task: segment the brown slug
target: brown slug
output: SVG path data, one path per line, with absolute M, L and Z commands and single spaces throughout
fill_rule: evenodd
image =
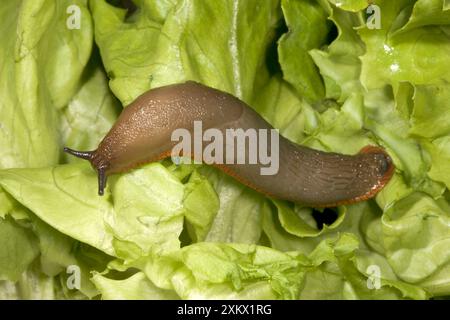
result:
M 125 108 L 112 128 L 94 151 L 77 151 L 64 147 L 66 152 L 83 159 L 89 160 L 98 173 L 98 194 L 103 195 L 107 175 L 126 171 L 146 163 L 163 159 L 171 155 L 171 151 L 177 143 L 170 138 L 175 129 L 184 128 L 192 132 L 196 121 L 200 121 L 205 129 L 215 128 L 224 134 L 227 129 L 259 129 L 273 130 L 272 126 L 244 102 L 229 94 L 192 81 L 161 87 L 147 91 Z M 279 170 L 273 175 L 261 175 L 262 164 L 234 163 L 213 164 L 246 185 L 273 198 L 282 199 L 317 207 L 328 207 L 357 202 L 371 198 L 387 184 L 394 172 L 394 166 L 390 157 L 382 148 L 368 145 L 355 155 L 347 155 L 320 151 L 296 144 L 279 135 L 278 151 L 279 155 Z M 183 153 L 183 156 L 193 157 L 193 155 Z

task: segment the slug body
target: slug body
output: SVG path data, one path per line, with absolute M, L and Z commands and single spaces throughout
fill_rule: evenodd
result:
M 98 172 L 99 180 L 99 195 L 103 194 L 107 175 L 126 171 L 143 164 L 168 157 L 176 143 L 171 138 L 173 131 L 178 128 L 184 128 L 192 132 L 194 128 L 194 121 L 201 121 L 204 129 L 214 128 L 224 133 L 228 129 L 265 129 L 269 131 L 274 128 L 250 107 L 233 95 L 190 81 L 185 83 L 166 86 L 150 90 L 140 96 L 123 110 L 117 121 L 95 151 L 80 152 L 65 148 L 66 152 L 88 160 Z M 391 159 L 382 148 L 368 146 L 355 155 L 347 155 L 323 152 L 296 144 L 279 135 L 279 168 L 277 173 L 272 175 L 261 175 L 262 164 L 225 164 L 217 165 L 220 169 L 250 187 L 272 197 L 319 207 L 327 207 L 356 202 L 372 198 L 388 182 L 395 170 Z M 182 156 L 192 156 L 190 153 Z

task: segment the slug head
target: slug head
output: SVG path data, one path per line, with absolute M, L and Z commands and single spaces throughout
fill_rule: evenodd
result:
M 63 152 L 65 152 L 79 158 L 89 161 L 94 169 L 97 171 L 98 177 L 98 193 L 101 197 L 104 193 L 104 189 L 106 186 L 106 181 L 107 177 L 106 174 L 106 170 L 108 166 L 102 159 L 99 155 L 96 150 L 94 151 L 78 151 L 65 147 Z

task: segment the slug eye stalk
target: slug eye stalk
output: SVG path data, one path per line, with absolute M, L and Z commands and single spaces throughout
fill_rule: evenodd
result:
M 91 160 L 93 157 L 94 152 L 92 151 L 79 151 L 71 149 L 67 147 L 64 147 L 64 152 L 65 152 L 79 158 L 87 160 Z
M 98 193 L 101 197 L 104 193 L 104 189 L 106 185 L 106 177 L 104 168 L 100 168 L 97 170 L 98 174 Z
M 93 162 L 95 152 L 93 151 L 79 151 L 66 147 L 64 147 L 64 152 L 65 152 L 79 158 L 90 161 L 92 164 Z M 99 167 L 98 169 L 97 167 L 98 177 L 98 193 L 101 197 L 104 193 L 104 189 L 106 185 L 106 179 L 105 168 L 103 167 Z

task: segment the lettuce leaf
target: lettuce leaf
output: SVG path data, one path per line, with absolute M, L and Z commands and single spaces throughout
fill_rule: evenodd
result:
M 94 275 L 92 279 L 93 283 L 97 286 L 102 293 L 102 298 L 106 300 L 157 300 L 168 299 L 173 300 L 178 298 L 178 296 L 169 290 L 164 290 L 157 287 L 147 278 L 143 272 L 139 272 L 126 279 L 120 280 L 109 279 L 99 274 Z
M 87 1 L 15 0 L 0 8 L 0 33 L 7 35 L 0 47 L 0 70 L 6 81 L 0 82 L 0 145 L 3 151 L 0 163 L 0 233 L 4 245 L 0 250 L 0 297 L 6 299 L 260 299 L 426 299 L 450 295 L 450 157 L 448 52 L 450 16 L 448 0 L 373 0 L 381 10 L 381 29 L 367 28 L 367 0 L 291 0 L 249 1 L 135 0 L 135 12 L 111 5 L 114 1 L 99 0 Z M 229 92 L 242 99 L 290 140 L 316 149 L 353 154 L 368 144 L 384 146 L 397 167 L 393 180 L 372 200 L 328 210 L 320 210 L 269 198 L 248 188 L 214 168 L 204 165 L 176 165 L 167 160 L 109 177 L 105 197 L 96 196 L 97 175 L 86 162 L 60 154 L 63 144 L 81 150 L 93 150 L 115 121 L 121 109 L 148 89 L 190 79 Z M 67 29 L 68 5 L 75 5 L 80 9 L 81 29 Z M 78 290 L 69 288 L 69 266 L 79 266 L 81 280 Z
M 445 58 L 450 46 L 448 28 L 449 16 L 440 9 L 430 16 L 427 10 L 431 8 L 431 4 L 424 5 L 425 0 L 414 3 L 413 14 L 409 22 L 404 22 L 399 18 L 412 5 L 412 1 L 405 0 L 395 1 L 381 0 L 376 2 L 381 11 L 383 24 L 382 28 L 378 30 L 362 29 L 358 31 L 366 46 L 366 53 L 361 57 L 362 63 L 361 80 L 366 88 L 378 88 L 387 83 L 395 86 L 402 81 L 408 81 L 413 84 L 421 85 L 445 83 L 449 83 L 449 66 L 445 62 Z M 423 17 L 420 28 L 416 27 L 412 29 L 417 14 Z M 438 15 L 442 15 L 444 22 L 439 23 Z M 433 52 L 433 59 L 429 59 L 429 52 Z M 396 27 L 403 32 L 394 33 Z M 407 24 L 402 29 L 399 28 L 403 23 Z
M 357 270 L 353 261 L 355 251 L 358 247 L 358 240 L 350 234 L 344 234 L 337 238 L 322 241 L 311 254 L 307 256 L 295 252 L 283 253 L 263 246 L 228 244 L 201 243 L 185 247 L 167 260 L 159 262 L 172 267 L 169 286 L 182 298 L 189 299 L 269 299 L 356 298 L 376 298 L 380 299 L 405 296 L 410 298 L 423 299 L 427 296 L 426 292 L 417 287 L 392 280 L 382 280 L 381 289 L 372 292 L 366 285 L 367 278 Z M 151 278 L 155 267 L 151 266 L 147 269 Z M 327 284 L 334 277 L 334 283 L 328 287 Z M 325 284 L 317 278 L 326 279 Z M 339 279 L 339 286 L 335 281 Z M 158 263 L 152 260 L 152 264 Z
M 264 61 L 264 55 L 259 54 L 266 48 L 274 33 L 274 28 L 280 15 L 278 1 L 272 0 L 262 3 L 256 0 L 244 1 L 222 1 L 217 3 L 181 1 L 164 1 L 160 4 L 150 1 L 136 1 L 139 9 L 131 21 L 125 21 L 126 10 L 113 7 L 104 1 L 91 1 L 90 5 L 95 23 L 95 38 L 100 50 L 105 67 L 111 79 L 110 86 L 113 92 L 125 106 L 147 89 L 190 79 L 199 81 L 213 87 L 233 93 L 245 101 L 252 99 L 255 80 L 260 74 Z M 161 22 L 160 10 L 155 7 L 163 8 L 166 15 Z M 122 43 L 128 43 L 127 50 L 123 50 Z
M 7 281 L 0 281 L 0 298 L 3 300 L 15 300 L 19 299 L 34 300 L 42 300 L 63 299 L 64 297 L 63 290 L 60 282 L 58 282 L 55 278 L 46 276 L 34 267 L 22 273 L 17 282 Z
M 295 1 L 285 0 L 281 5 L 289 32 L 285 33 L 279 40 L 279 58 L 284 78 L 302 95 L 312 100 L 319 100 L 323 98 L 324 94 L 324 90 L 323 81 L 320 77 L 317 68 L 308 52 L 310 50 L 322 46 L 326 41 L 330 26 L 326 19 L 327 14 L 318 3 L 302 1 Z M 314 32 L 306 32 L 304 31 L 314 29 Z M 297 52 L 293 56 L 291 52 Z M 302 69 L 301 73 L 296 71 Z
M 0 136 L 0 146 L 2 147 L 1 168 L 22 167 L 36 167 L 54 165 L 59 161 L 59 144 L 57 110 L 66 104 L 77 89 L 83 69 L 90 57 L 93 35 L 92 24 L 85 0 L 70 1 L 66 0 L 57 2 L 42 0 L 34 1 L 26 0 L 24 1 L 10 1 L 0 9 L 1 27 L 1 34 L 8 35 L 0 48 L 1 74 L 8 78 L 0 84 L 1 100 L 0 105 L 2 134 Z M 81 19 L 82 29 L 72 31 L 65 27 L 67 5 L 75 3 L 81 11 Z
M 393 269 L 399 277 L 410 283 L 419 283 L 426 279 L 424 287 L 433 292 L 439 293 L 448 291 L 450 284 L 448 269 L 449 253 L 448 248 L 450 241 L 450 235 L 448 228 L 450 221 L 450 204 L 443 200 L 435 201 L 428 196 L 416 192 L 397 202 L 385 212 L 382 219 L 383 239 L 386 255 Z M 403 243 L 409 243 L 404 247 Z M 435 274 L 439 274 L 436 280 Z
M 28 230 L 19 226 L 12 219 L 8 218 L 9 219 L 0 219 L 0 235 L 2 243 L 0 254 L 0 280 L 17 280 L 26 269 L 31 262 L 35 259 L 39 252 L 33 234 Z

